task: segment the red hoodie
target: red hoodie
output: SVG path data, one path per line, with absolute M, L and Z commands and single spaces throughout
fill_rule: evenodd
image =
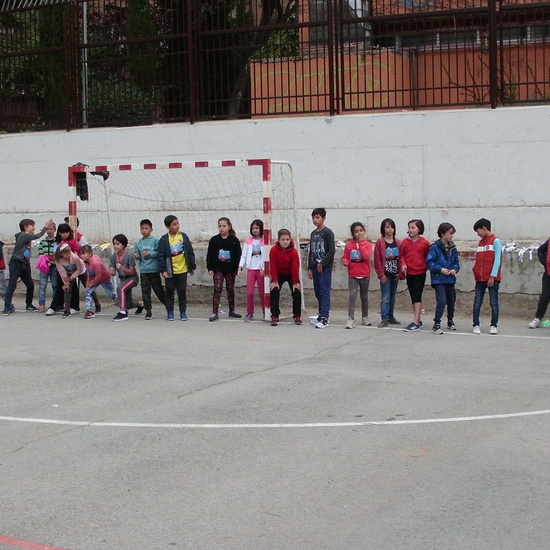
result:
M 354 241 L 356 240 L 351 240 L 346 243 L 342 259 L 343 265 L 348 268 L 348 273 L 349 277 L 361 277 L 363 278 L 370 277 L 371 272 L 370 261 L 372 253 L 372 244 L 369 240 Z M 351 256 L 355 256 L 358 252 L 360 260 L 352 259 Z
M 421 236 L 415 241 L 408 237 L 402 240 L 400 250 L 400 255 L 399 259 L 400 267 L 407 265 L 407 269 L 406 273 L 409 275 L 419 275 L 424 273 L 427 271 L 426 260 L 429 250 L 430 245 L 428 240 Z
M 92 254 L 86 263 L 88 274 L 87 286 L 89 287 L 101 284 L 107 282 L 111 280 L 111 275 L 108 269 L 103 262 L 99 256 Z
M 300 283 L 300 266 L 299 255 L 292 240 L 289 246 L 285 249 L 282 248 L 278 242 L 272 247 L 269 254 L 270 266 L 270 275 L 273 282 L 278 282 L 279 275 L 284 275 L 291 276 L 292 281 L 292 285 Z

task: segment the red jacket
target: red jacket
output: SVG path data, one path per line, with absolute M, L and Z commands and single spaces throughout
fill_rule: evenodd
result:
M 370 277 L 371 272 L 370 265 L 370 260 L 372 253 L 372 243 L 367 240 L 356 241 L 354 239 L 347 242 L 343 253 L 342 262 L 344 266 L 348 268 L 348 273 L 349 277 Z M 355 262 L 352 258 L 354 251 L 358 251 L 362 260 Z
M 270 266 L 270 276 L 273 282 L 278 282 L 279 275 L 291 275 L 292 285 L 300 283 L 300 261 L 298 253 L 292 240 L 290 244 L 286 249 L 282 248 L 278 242 L 272 247 L 269 254 Z
M 475 263 L 472 269 L 475 279 L 475 281 L 484 282 L 489 280 L 495 261 L 494 241 L 499 237 L 493 234 L 488 237 L 479 241 L 476 253 Z M 499 266 L 498 272 L 494 280 L 501 281 L 501 266 Z
M 380 237 L 375 243 L 374 262 L 374 268 L 377 275 L 379 279 L 385 275 L 386 249 L 386 242 L 384 237 Z M 400 249 L 402 241 L 398 239 L 394 239 L 398 249 Z M 402 278 L 402 273 L 403 272 L 399 271 L 399 277 Z
M 87 286 L 89 287 L 101 284 L 107 282 L 111 280 L 111 275 L 108 269 L 103 262 L 99 256 L 93 254 L 86 263 L 88 273 Z
M 415 241 L 408 237 L 401 242 L 399 262 L 400 264 L 400 271 L 403 266 L 407 266 L 407 275 L 419 275 L 424 273 L 427 271 L 426 260 L 429 250 L 430 245 L 428 240 L 421 236 Z

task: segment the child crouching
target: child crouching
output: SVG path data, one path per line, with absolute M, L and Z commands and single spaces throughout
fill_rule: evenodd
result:
M 88 277 L 86 284 L 86 310 L 85 319 L 90 319 L 95 317 L 94 304 L 94 291 L 101 286 L 112 300 L 116 300 L 116 293 L 111 278 L 111 274 L 99 256 L 95 255 L 90 245 L 84 245 L 81 249 L 81 257 L 86 265 Z

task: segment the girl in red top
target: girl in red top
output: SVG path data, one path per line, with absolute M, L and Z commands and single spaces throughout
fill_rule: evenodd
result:
M 408 237 L 402 241 L 400 251 L 400 259 L 401 271 L 405 274 L 408 288 L 412 303 L 413 317 L 413 322 L 403 329 L 408 332 L 420 330 L 422 324 L 421 320 L 422 300 L 422 295 L 426 279 L 426 270 L 427 272 L 426 260 L 429 250 L 429 241 L 421 236 L 424 232 L 424 223 L 418 219 L 414 219 L 408 222 Z
M 351 225 L 350 229 L 353 239 L 347 242 L 344 251 L 342 259 L 342 264 L 348 268 L 349 286 L 348 320 L 345 326 L 346 329 L 351 329 L 355 327 L 354 318 L 356 300 L 358 289 L 360 293 L 362 312 L 362 325 L 371 326 L 368 317 L 368 292 L 370 280 L 370 260 L 372 253 L 372 243 L 365 238 L 366 233 L 364 225 L 360 222 L 356 222 Z

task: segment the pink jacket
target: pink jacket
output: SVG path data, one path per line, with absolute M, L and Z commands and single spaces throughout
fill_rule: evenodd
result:
M 86 263 L 88 274 L 87 286 L 89 287 L 101 284 L 102 283 L 109 282 L 111 279 L 111 275 L 108 269 L 103 262 L 99 256 L 93 254 Z
M 342 264 L 348 268 L 348 273 L 349 277 L 370 277 L 371 272 L 370 263 L 372 252 L 372 243 L 367 240 L 357 241 L 351 240 L 346 243 L 342 259 Z M 353 261 L 354 252 L 359 252 L 362 261 Z
M 71 281 L 75 280 L 81 275 L 86 272 L 86 267 L 84 262 L 76 253 L 72 252 L 68 260 L 61 258 L 55 261 L 56 268 L 60 276 L 64 283 L 68 283 Z

